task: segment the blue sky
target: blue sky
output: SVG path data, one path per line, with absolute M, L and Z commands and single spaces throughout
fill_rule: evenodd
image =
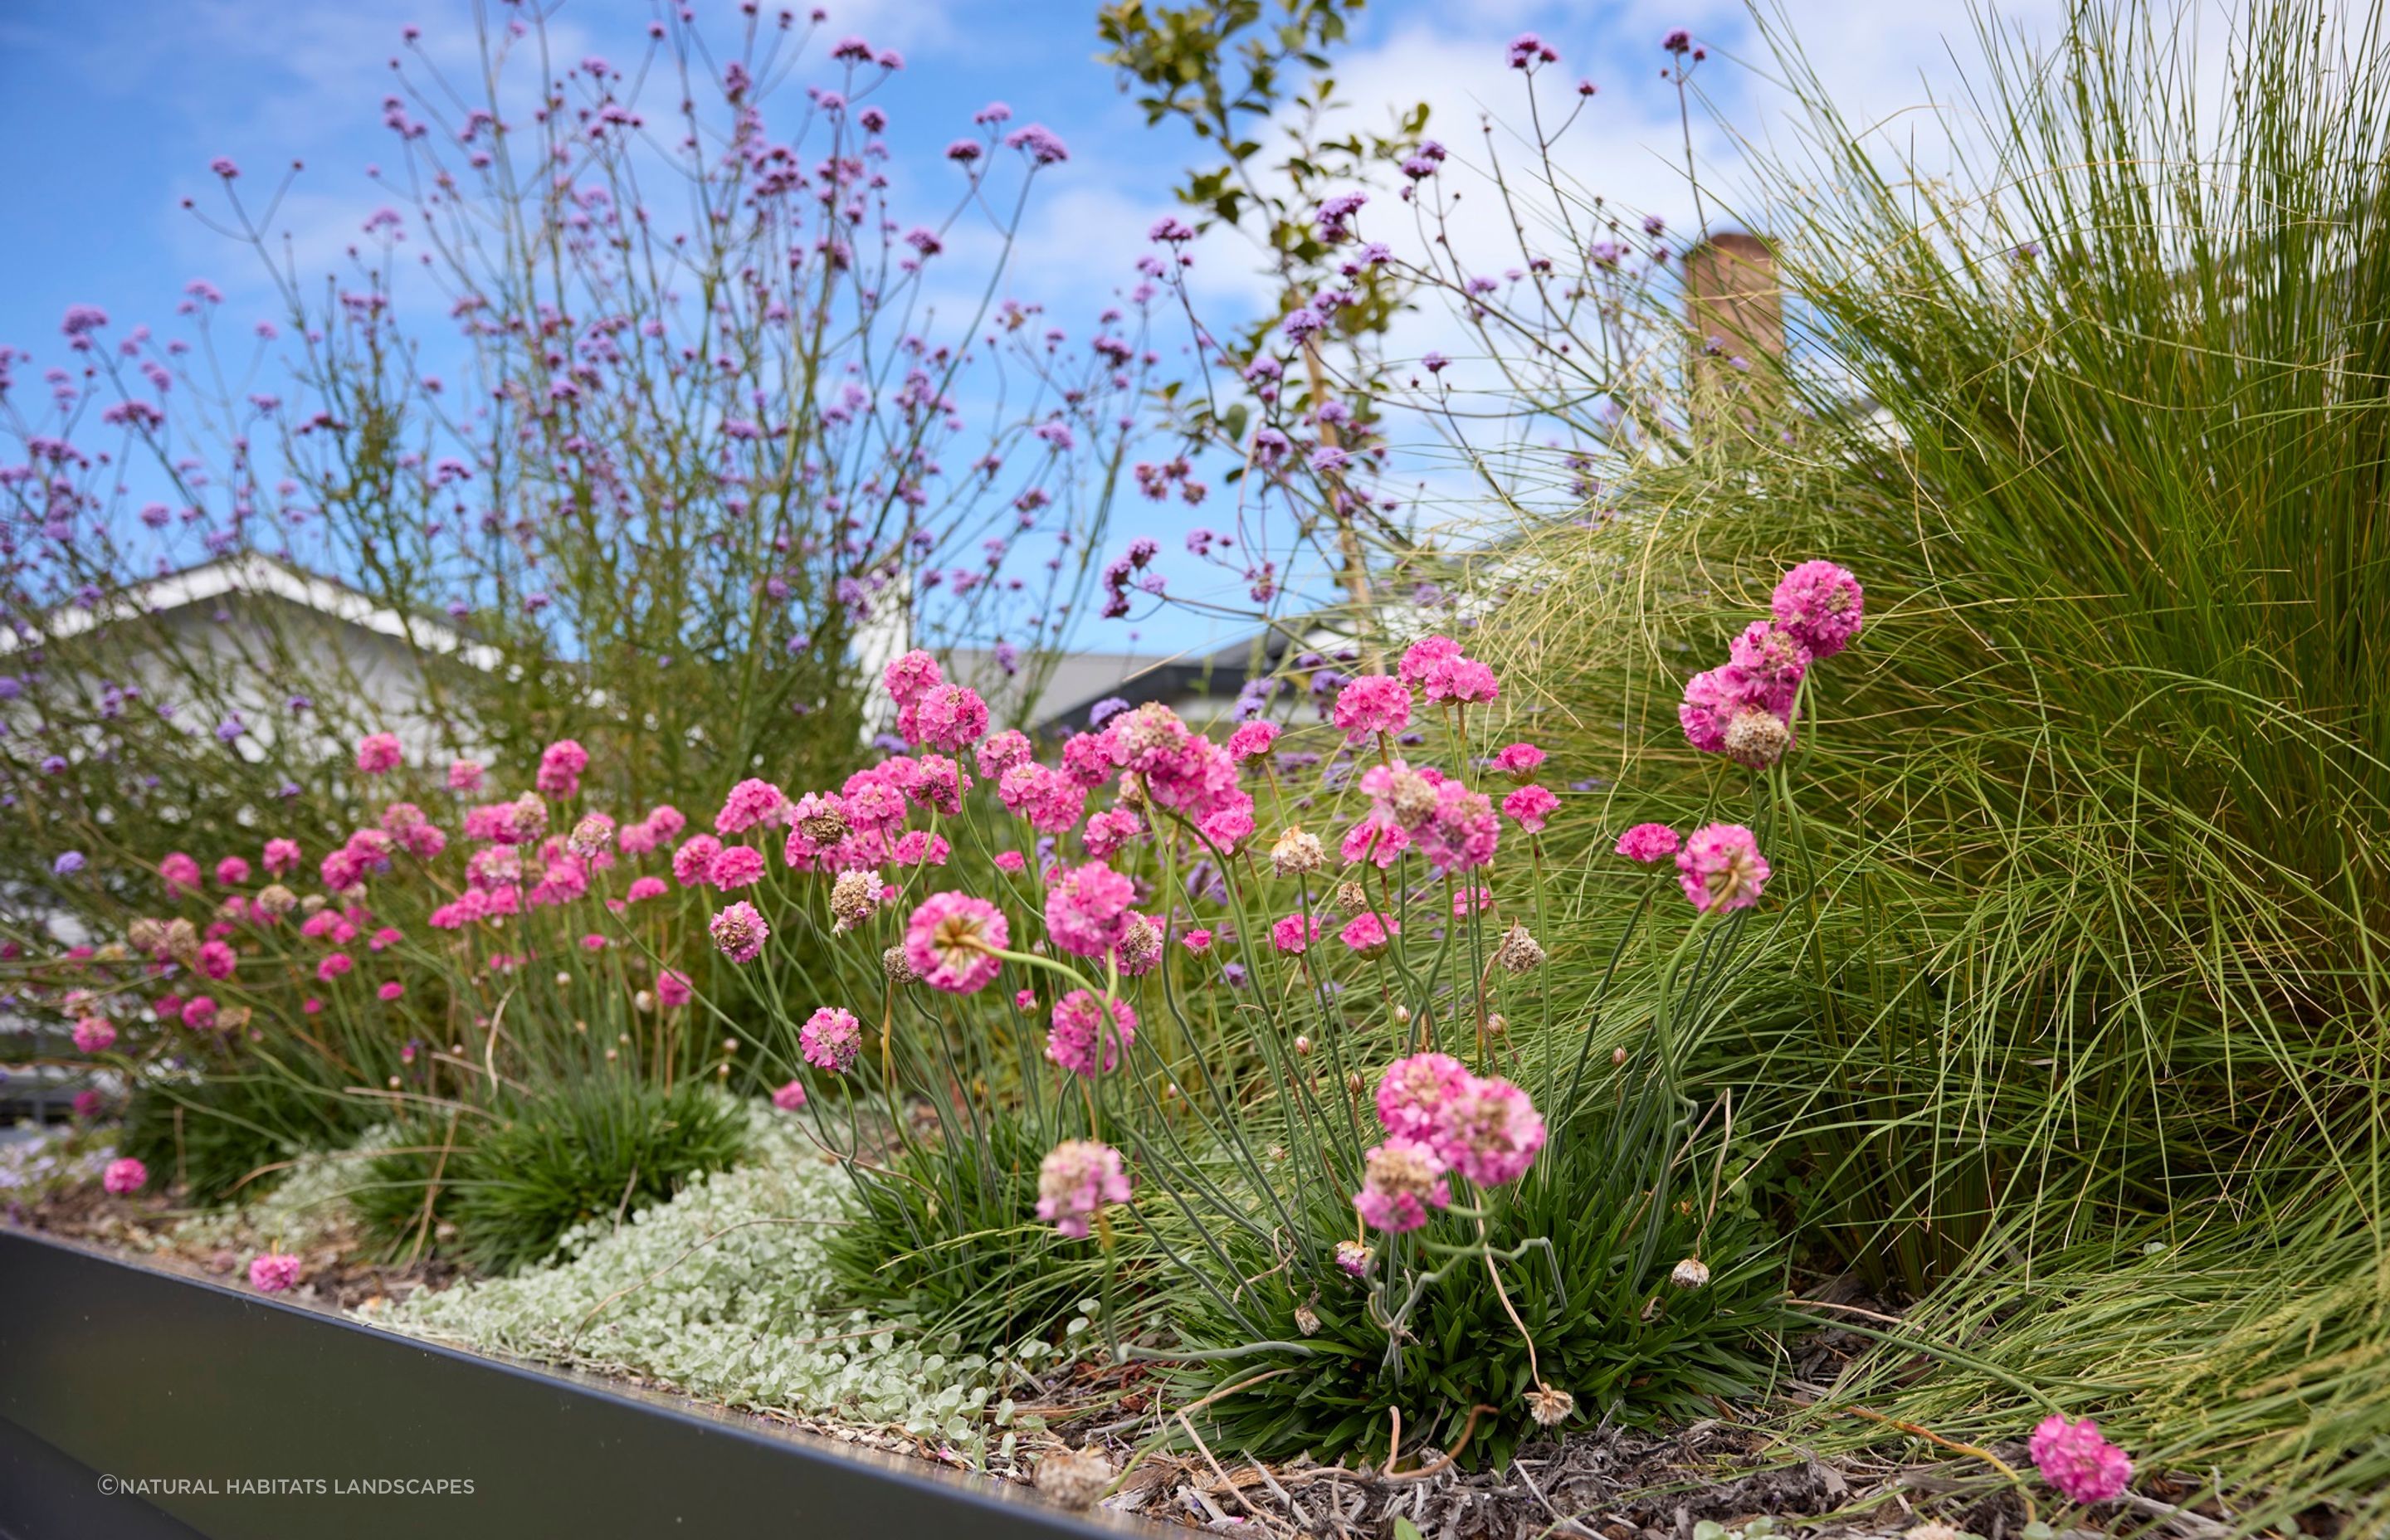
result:
M 229 155 L 260 184 L 296 156 L 308 164 L 280 216 L 305 273 L 325 271 L 369 212 L 385 203 L 366 168 L 395 156 L 379 113 L 403 26 L 418 25 L 433 53 L 465 47 L 473 32 L 473 0 L 352 0 L 295 6 L 276 0 L 11 0 L 0 29 L 0 205 L 9 212 L 0 252 L 0 336 L 45 364 L 60 360 L 59 317 L 70 303 L 100 304 L 122 328 L 145 321 L 169 335 L 184 283 L 203 276 L 225 289 L 229 327 L 276 311 L 252 255 L 199 225 L 180 203 L 214 193 L 210 159 Z M 827 36 L 854 32 L 904 51 L 908 66 L 877 99 L 893 113 L 900 174 L 933 175 L 938 149 L 990 98 L 1060 133 L 1073 155 L 1047 182 L 1023 244 L 1015 291 L 1070 312 L 1124 281 L 1191 147 L 1175 132 L 1150 131 L 1094 56 L 1094 0 L 833 0 Z M 1343 95 L 1363 120 L 1425 97 L 1435 110 L 1431 131 L 1457 145 L 1472 136 L 1479 113 L 1515 105 L 1502 45 L 1521 30 L 1536 30 L 1561 49 L 1565 74 L 1602 85 L 1569 168 L 1631 208 L 1663 213 L 1682 229 L 1674 95 L 1658 80 L 1660 32 L 1689 24 L 1714 50 L 1703 84 L 1745 130 L 1767 134 L 1781 105 L 1754 62 L 1742 6 L 1723 0 L 1485 0 L 1474 6 L 1375 0 L 1339 66 Z M 1890 115 L 1947 87 L 1950 48 L 1972 55 L 1972 26 L 1961 0 L 1786 0 L 1823 73 L 1860 118 Z M 645 0 L 563 0 L 551 23 L 573 46 L 624 60 L 637 54 L 651 7 Z M 1204 255 L 1198 293 L 1222 316 L 1253 302 L 1259 291 L 1230 250 Z M 1740 160 L 1729 136 L 1705 126 L 1697 135 L 1706 173 L 1730 187 Z M 1216 628 L 1168 618 L 1141 624 L 1146 648 L 1200 645 Z M 688 0 L 710 31 L 735 22 L 735 0 Z M 2059 7 L 2050 0 L 2001 6 L 2004 18 L 2042 25 Z M 1121 645 L 1123 635 L 1090 632 L 1082 645 Z

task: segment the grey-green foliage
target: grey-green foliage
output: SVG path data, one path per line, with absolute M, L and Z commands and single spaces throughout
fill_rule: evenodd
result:
M 997 1372 L 990 1358 L 924 1342 L 839 1303 L 824 1256 L 824 1238 L 846 1216 L 850 1181 L 789 1118 L 759 1119 L 750 1162 L 695 1184 L 667 1203 L 635 1212 L 619 1228 L 609 1220 L 585 1224 L 566 1236 L 557 1264 L 510 1278 L 462 1284 L 442 1292 L 419 1294 L 395 1307 L 381 1323 L 407 1333 L 559 1364 L 637 1376 L 725 1403 L 885 1426 L 969 1447 L 983 1445 Z

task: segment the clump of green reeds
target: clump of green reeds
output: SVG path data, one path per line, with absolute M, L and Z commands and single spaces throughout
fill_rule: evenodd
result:
M 1785 915 L 1738 1017 L 1708 1041 L 1709 1063 L 1792 1168 L 1782 1214 L 1892 1292 L 1923 1297 L 1922 1321 L 1966 1357 L 1899 1397 L 2022 1433 L 2029 1382 L 2074 1414 L 2096 1413 L 2162 1459 L 2275 1493 L 2268 1513 L 2362 1486 L 2390 1456 L 2390 1301 L 2384 1296 L 2384 1007 L 2390 999 L 2390 57 L 2374 13 L 2337 18 L 2311 0 L 2265 0 L 2209 59 L 2193 19 L 2126 4 L 2086 7 L 2047 56 L 1985 25 L 1972 97 L 1950 113 L 1951 170 L 1930 177 L 1897 147 L 1844 122 L 1788 44 L 1780 52 L 1811 113 L 1806 158 L 1779 162 L 1774 209 L 1796 331 L 1779 416 L 1715 433 L 1689 463 L 1649 475 L 1607 528 L 1553 533 L 1531 556 L 1543 600 L 1507 606 L 1490 622 L 1548 701 L 1544 734 L 1582 774 L 1627 789 L 1581 800 L 1573 823 L 1591 857 L 1626 824 L 1718 804 L 1741 773 L 1686 750 L 1673 719 L 1678 692 L 1792 561 L 1829 557 L 1868 584 L 1870 629 L 1803 723 L 1804 820 Z M 1600 955 L 1608 901 L 1580 904 L 1581 955 Z M 1602 861 L 1586 860 L 1586 896 L 1603 895 Z

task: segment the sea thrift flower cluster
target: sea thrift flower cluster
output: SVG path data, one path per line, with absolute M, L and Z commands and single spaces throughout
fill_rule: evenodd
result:
M 249 1267 L 249 1277 L 252 1288 L 263 1293 L 277 1293 L 287 1291 L 297 1283 L 302 1268 L 299 1256 L 286 1253 L 264 1253 L 252 1259 Z
M 2096 1421 L 2088 1418 L 2075 1422 L 2054 1414 L 2043 1419 L 2028 1440 L 2028 1452 L 2045 1481 L 2073 1502 L 2087 1504 L 2114 1500 L 2128 1489 L 2134 1467 L 2122 1449 L 2103 1439 Z
M 1811 561 L 1792 570 L 1776 588 L 1772 621 L 1754 622 L 1731 643 L 1727 664 L 1695 675 L 1687 685 L 1678 716 L 1688 742 L 1703 752 L 1724 755 L 1747 767 L 1760 770 L 1777 763 L 1792 746 L 1801 687 L 1814 661 L 1842 650 L 1861 631 L 1864 595 L 1850 572 L 1830 562 Z
M 1053 1224 L 1062 1236 L 1086 1238 L 1104 1206 L 1129 1201 L 1132 1187 L 1120 1151 L 1097 1140 L 1073 1139 L 1060 1143 L 1041 1161 L 1036 1217 Z
M 1478 1077 L 1452 1056 L 1430 1051 L 1396 1060 L 1382 1075 L 1375 1095 L 1376 1110 L 1390 1139 L 1368 1154 L 1363 1187 L 1354 1203 L 1367 1224 L 1394 1232 L 1425 1225 L 1428 1209 L 1443 1207 L 1449 1200 L 1443 1177 L 1455 1173 L 1482 1187 L 1504 1186 L 1524 1174 L 1547 1140 L 1544 1122 L 1524 1091 L 1499 1077 Z

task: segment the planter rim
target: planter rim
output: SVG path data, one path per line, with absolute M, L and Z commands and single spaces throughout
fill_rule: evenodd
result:
M 450 1540 L 548 1532 L 591 1536 L 731 1533 L 730 1525 L 802 1521 L 806 1540 L 875 1540 L 932 1533 L 1064 1540 L 1163 1533 L 1153 1521 L 1100 1509 L 1073 1514 L 1006 1484 L 593 1374 L 483 1354 L 386 1329 L 327 1307 L 276 1299 L 80 1241 L 0 1226 L 0 1417 L 89 1471 L 119 1479 L 463 1477 L 475 1486 L 469 1495 L 249 1495 L 225 1492 L 151 1495 L 156 1509 L 225 1540 L 288 1534 L 293 1516 L 339 1521 L 354 1537 L 420 1534 L 431 1521 Z M 155 1534 L 156 1512 L 135 1523 L 136 1501 L 84 1490 L 75 1535 Z M 43 1535 L 11 1520 L 10 1479 L 0 1479 L 0 1534 Z

